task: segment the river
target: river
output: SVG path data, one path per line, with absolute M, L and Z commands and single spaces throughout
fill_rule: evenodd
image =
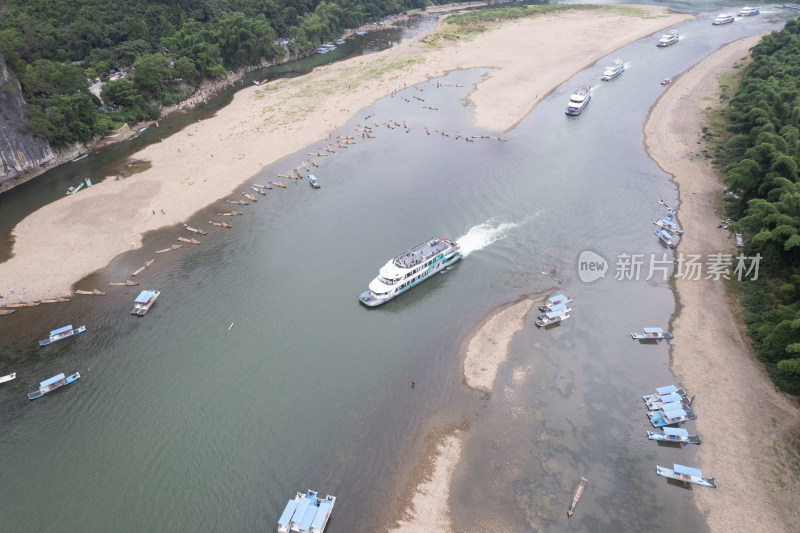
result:
M 428 434 L 452 426 L 470 427 L 450 498 L 456 530 L 566 530 L 565 511 L 580 475 L 590 480 L 569 531 L 703 530 L 704 520 L 691 504 L 691 493 L 655 475 L 655 464 L 692 463 L 693 451 L 662 446 L 646 440 L 647 421 L 641 395 L 681 378 L 670 373 L 668 345 L 634 343 L 627 332 L 667 325 L 675 305 L 667 280 L 616 281 L 613 276 L 619 253 L 671 254 L 654 239 L 651 217 L 664 213 L 656 198 L 675 203 L 676 188 L 644 152 L 641 129 L 648 112 L 664 89 L 658 81 L 679 74 L 728 41 L 781 26 L 784 19 L 763 14 L 718 29 L 709 22 L 723 8 L 715 4 L 698 19 L 680 25 L 681 43 L 661 50 L 654 45 L 658 35 L 631 44 L 580 73 L 549 95 L 506 138 L 465 140 L 454 135 L 499 135 L 472 127 L 465 97 L 484 70 L 452 71 L 446 78 L 406 89 L 361 111 L 341 132 L 350 135 L 369 113 L 376 120 L 411 124 L 411 129 L 375 127 L 374 136 L 320 160 L 318 191 L 303 182 L 270 191 L 225 230 L 206 225 L 224 204 L 217 202 L 186 222 L 209 231 L 200 245 L 165 254 L 139 277 L 141 287 L 108 288 L 107 296 L 76 296 L 71 303 L 23 310 L 2 318 L 2 361 L 18 378 L 0 387 L 0 453 L 5 468 L 0 493 L 5 531 L 260 531 L 272 529 L 288 497 L 307 487 L 338 498 L 327 532 L 368 531 L 398 511 L 398 485 L 419 465 Z M 574 298 L 574 318 L 546 331 L 535 328 L 530 319 L 515 339 L 490 398 L 466 389 L 460 372 L 464 343 L 492 311 L 522 296 L 542 291 L 565 292 Z M 434 235 L 456 238 L 466 251 L 463 262 L 380 308 L 366 309 L 357 298 L 387 259 Z M 149 234 L 142 249 L 118 256 L 104 271 L 80 282 L 85 287 L 108 287 L 108 282 L 125 279 L 157 250 L 173 243 L 177 227 Z M 25 396 L 40 381 L 61 371 L 82 373 L 81 380 L 32 403 Z M 609 261 L 606 279 L 584 284 L 578 277 L 577 258 L 588 249 Z M 564 115 L 570 91 L 583 82 L 595 87 L 593 100 L 579 118 Z M 87 333 L 43 349 L 35 341 L 66 323 L 87 324 Z M 141 288 L 158 288 L 163 294 L 145 318 L 128 315 Z M 264 182 L 291 169 L 307 149 L 267 167 L 249 183 Z M 598 81 L 604 66 L 619 56 L 627 65 L 626 73 L 610 83 Z M 437 111 L 408 103 L 416 95 Z

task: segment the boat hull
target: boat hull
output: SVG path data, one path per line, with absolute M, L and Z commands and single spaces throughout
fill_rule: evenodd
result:
M 406 287 L 383 298 L 377 298 L 370 294 L 369 290 L 365 291 L 360 295 L 359 299 L 361 303 L 369 307 L 376 307 L 389 301 L 435 275 L 451 267 L 463 257 L 459 252 L 445 261 L 441 262 L 439 267 L 435 268 L 420 279 Z
M 709 478 L 683 475 L 676 473 L 674 470 L 658 466 L 657 467 L 657 474 L 661 476 L 689 483 L 695 484 L 712 488 L 716 488 L 715 479 L 713 478 Z
M 39 398 L 56 390 L 72 383 L 77 380 L 82 376 L 77 372 L 67 377 L 61 382 L 54 385 L 56 386 L 51 386 L 46 389 L 40 389 L 36 391 L 32 392 L 28 394 L 28 398 L 31 400 Z
M 655 432 L 647 431 L 648 439 L 657 441 L 673 443 L 686 444 L 692 443 L 695 444 L 700 444 L 700 440 L 699 436 L 695 435 L 683 436 L 670 436 Z
M 51 338 L 38 341 L 40 347 L 46 346 L 55 342 L 66 339 L 83 332 L 87 330 L 85 325 L 75 329 L 68 335 L 60 336 L 57 338 Z

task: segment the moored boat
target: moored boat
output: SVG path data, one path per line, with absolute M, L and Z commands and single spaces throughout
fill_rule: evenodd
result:
M 312 187 L 317 189 L 320 188 L 320 184 L 316 178 L 313 174 L 308 174 L 306 177 L 307 181 L 309 182 Z
M 582 85 L 575 89 L 571 96 L 566 109 L 566 114 L 571 115 L 579 115 L 585 108 L 591 100 L 591 88 L 587 85 Z
M 543 327 L 551 325 L 562 321 L 567 319 L 571 317 L 570 312 L 573 311 L 569 308 L 558 311 L 554 311 L 548 312 L 539 318 L 535 323 L 537 327 Z
M 79 373 L 77 372 L 67 377 L 62 373 L 52 377 L 40 383 L 40 388 L 36 391 L 30 392 L 27 397 L 31 400 L 36 399 L 61 387 L 69 384 L 75 381 L 81 377 Z
M 725 13 L 726 14 L 721 14 L 716 17 L 712 23 L 714 25 L 720 25 L 724 24 L 733 23 L 735 19 L 733 15 Z
M 683 396 L 677 392 L 673 393 L 656 396 L 655 398 L 645 401 L 648 411 L 657 411 L 667 404 L 671 404 L 674 402 L 680 402 L 689 405 L 693 402 L 686 399 L 685 390 Z
M 669 332 L 664 332 L 662 328 L 647 327 L 643 329 L 643 333 L 637 333 L 631 332 L 632 338 L 636 340 L 653 340 L 672 339 L 673 335 Z
M 83 332 L 86 330 L 86 326 L 84 325 L 74 329 L 72 325 L 68 325 L 61 328 L 51 331 L 48 339 L 40 340 L 39 342 L 39 346 L 45 346 L 64 339 Z
M 689 435 L 688 430 L 681 428 L 676 428 L 664 427 L 661 433 L 647 431 L 648 439 L 658 441 L 686 444 L 690 443 L 697 444 L 701 443 L 699 436 L 695 435 Z
M 12 373 L 1 377 L 0 378 L 0 383 L 2 383 L 10 381 L 16 378 L 16 373 Z
M 296 532 L 301 533 L 322 533 L 326 526 L 335 503 L 336 497 L 329 495 L 325 499 L 319 498 L 316 491 L 309 490 L 305 493 L 298 492 L 295 497 L 288 502 L 278 521 L 278 533 Z
M 739 13 L 739 16 L 751 16 L 756 15 L 760 13 L 760 9 L 758 5 L 747 5 L 742 8 Z
M 654 218 L 653 223 L 664 230 L 665 230 L 672 234 L 678 235 L 682 235 L 684 232 L 672 219 L 671 217 L 661 218 L 663 219 Z
M 661 36 L 657 44 L 658 47 L 665 47 L 677 43 L 679 40 L 679 34 L 677 30 L 674 29 Z
M 539 306 L 539 310 L 545 312 L 552 311 L 554 306 L 561 304 L 571 303 L 573 301 L 570 297 L 560 294 L 549 298 L 545 304 L 541 306 Z
M 551 306 L 544 314 L 538 316 L 539 319 L 544 319 L 547 317 L 547 313 L 562 313 L 566 312 L 567 313 L 572 311 L 572 309 L 568 307 L 567 303 L 562 303 Z
M 678 245 L 674 241 L 673 235 L 663 229 L 653 232 L 668 248 L 674 248 Z
M 703 477 L 700 470 L 682 465 L 677 464 L 673 464 L 673 469 L 657 466 L 657 474 L 661 476 L 674 479 L 680 481 L 696 484 L 712 488 L 716 488 L 715 479 Z
M 661 81 L 661 85 L 665 85 L 663 86 L 670 84 L 672 81 L 672 79 L 668 77 L 669 78 L 665 78 Z
M 672 402 L 661 405 L 659 411 L 651 411 L 647 413 L 651 423 L 654 427 L 662 427 L 680 423 L 695 419 L 696 415 L 688 404 L 681 402 Z
M 667 385 L 669 386 L 656 387 L 656 394 L 643 395 L 642 398 L 645 403 L 655 402 L 658 401 L 665 396 L 673 394 L 677 394 L 682 397 L 686 397 L 687 393 L 685 389 L 677 387 L 674 385 Z
M 378 275 L 369 285 L 368 289 L 361 294 L 359 300 L 366 306 L 372 307 L 382 304 L 455 263 L 463 257 L 460 251 L 460 245 L 446 238 L 432 238 L 410 249 L 406 252 L 392 259 L 381 268 Z
M 625 71 L 624 63 L 619 59 L 615 59 L 611 65 L 606 68 L 601 77 L 601 80 L 605 81 L 609 81 L 617 77 Z
M 135 300 L 135 304 L 131 314 L 139 316 L 145 315 L 160 294 L 160 291 L 154 290 L 142 290 Z

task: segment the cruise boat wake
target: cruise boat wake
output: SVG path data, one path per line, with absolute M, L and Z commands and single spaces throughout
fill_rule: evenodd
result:
M 505 238 L 513 229 L 517 228 L 521 224 L 515 223 L 497 223 L 491 219 L 488 221 L 477 225 L 469 229 L 467 233 L 455 240 L 461 246 L 461 253 L 464 258 L 472 252 L 485 248 L 498 240 Z

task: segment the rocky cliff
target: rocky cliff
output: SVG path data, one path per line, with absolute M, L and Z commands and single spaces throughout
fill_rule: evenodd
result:
M 4 59 L 0 54 L 0 190 L 9 187 L 15 179 L 27 174 L 34 175 L 41 173 L 40 169 L 58 156 L 47 142 L 33 137 L 20 131 L 25 122 L 26 116 L 26 108 L 17 77 L 6 65 Z

